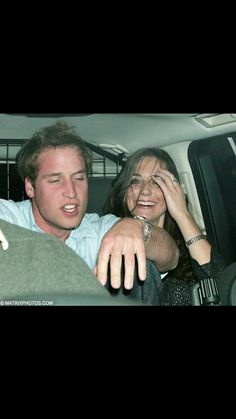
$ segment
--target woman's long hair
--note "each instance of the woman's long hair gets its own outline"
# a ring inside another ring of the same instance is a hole
[[[113,183],[113,187],[103,207],[103,214],[111,213],[119,217],[132,217],[132,214],[128,207],[127,198],[128,187],[130,186],[133,175],[136,171],[137,167],[144,158],[155,158],[165,163],[166,169],[172,173],[177,180],[179,180],[179,176],[174,162],[167,152],[157,147],[148,147],[146,148],[142,148],[133,153],[128,159],[121,171]],[[167,210],[165,216],[164,228],[175,240],[180,250],[180,257],[178,265],[172,273],[175,277],[182,278],[192,277],[191,272],[191,260],[182,235],[180,229]]]

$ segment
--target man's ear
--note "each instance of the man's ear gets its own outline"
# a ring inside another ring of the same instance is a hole
[[[28,176],[27,178],[26,176],[25,181],[25,190],[28,197],[32,199],[33,197],[34,199],[34,188]]]

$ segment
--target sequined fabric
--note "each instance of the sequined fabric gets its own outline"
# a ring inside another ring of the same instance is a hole
[[[162,291],[163,292],[164,304],[166,306],[187,306],[191,305],[191,287],[197,282],[193,279],[186,281],[187,280],[182,280],[169,276],[164,279]]]
[[[164,303],[165,306],[191,306],[191,290],[192,286],[202,279],[211,277],[216,278],[221,274],[224,268],[223,262],[218,254],[212,249],[211,258],[209,263],[203,265],[199,265],[197,261],[193,259],[191,260],[192,264],[192,271],[193,277],[186,279],[178,279],[169,275],[164,279],[162,293],[163,291]]]

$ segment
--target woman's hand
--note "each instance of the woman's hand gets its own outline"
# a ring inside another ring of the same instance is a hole
[[[202,232],[189,212],[186,203],[184,193],[179,182],[175,179],[174,175],[167,170],[163,169],[159,169],[155,178],[156,182],[161,189],[164,195],[166,202],[167,208],[171,216],[175,220],[179,227],[185,241],[187,241],[203,233]],[[189,246],[190,256],[194,259],[201,265],[210,262],[211,247],[210,243],[206,239],[197,241]]]
[[[180,184],[177,180],[172,173],[165,169],[158,169],[157,174],[155,177],[155,181],[161,189],[164,195],[168,211],[173,219],[177,222],[180,218],[188,214],[187,206],[186,205],[184,193]]]

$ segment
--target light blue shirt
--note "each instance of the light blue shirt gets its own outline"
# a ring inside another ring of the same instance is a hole
[[[85,214],[85,215],[80,225],[76,229],[72,230],[65,243],[67,245],[77,253],[88,265],[92,270],[96,264],[100,245],[103,237],[108,230],[119,220],[119,218],[111,214],[100,217],[98,214]],[[27,200],[19,202],[15,202],[11,200],[0,199],[0,218],[4,220],[17,225],[34,231],[43,232],[36,224],[32,210],[31,200]]]

